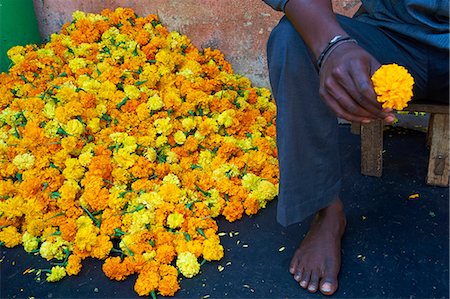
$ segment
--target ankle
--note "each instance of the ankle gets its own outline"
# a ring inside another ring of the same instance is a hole
[[[344,206],[341,200],[339,198],[326,207],[322,208],[318,213],[319,216],[326,216],[331,215],[344,216],[345,219],[345,215]]]
[[[344,228],[345,230],[346,222],[346,218],[344,208],[342,201],[339,198],[336,200],[328,206],[324,208],[323,208],[318,212],[316,216],[319,221],[324,222],[328,222],[328,223],[332,222],[334,227],[338,229],[338,231],[343,231]]]

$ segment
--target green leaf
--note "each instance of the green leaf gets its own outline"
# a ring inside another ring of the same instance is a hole
[[[138,47],[136,44],[135,48],[132,53],[133,56],[137,56],[138,54]]]
[[[191,239],[190,235],[186,232],[183,232],[183,234],[185,237],[186,241],[190,241]]]
[[[60,127],[59,127],[56,133],[61,135],[65,135],[68,136],[69,135],[65,130]]]
[[[200,228],[196,228],[196,230],[199,234],[205,238],[206,238],[206,237],[203,230]]]
[[[20,173],[16,173],[15,178],[20,182],[22,182],[22,174]]]
[[[141,80],[143,81],[139,81],[135,83],[135,86],[139,86],[149,81],[147,80]]]
[[[128,97],[127,95],[122,101],[117,104],[117,108],[119,109],[124,105],[125,105],[129,98]]]
[[[196,186],[196,190],[200,192],[205,196],[210,197],[211,195],[212,194],[208,192],[201,189],[199,186],[195,185]]]
[[[201,169],[202,167],[202,166],[194,164],[192,164],[191,167],[191,169]]]
[[[50,198],[55,199],[60,198],[61,196],[61,194],[59,192],[55,191],[56,192],[51,192],[50,194]]]

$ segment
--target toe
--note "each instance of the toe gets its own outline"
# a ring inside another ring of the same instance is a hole
[[[300,270],[297,270],[294,276],[294,279],[298,282],[300,282],[303,276],[303,269],[298,269]]]
[[[300,269],[297,269],[299,264],[299,260],[297,252],[293,257],[290,263],[290,265],[289,270],[292,275],[293,275]]]
[[[313,271],[311,275],[309,284],[308,285],[308,291],[313,293],[317,291],[319,283],[319,276],[318,272],[314,271]]]
[[[306,271],[304,272],[303,273],[302,277],[300,281],[300,286],[304,288],[307,288],[309,284],[310,280],[311,272]]]
[[[335,293],[338,287],[338,282],[336,277],[334,276],[326,276],[321,280],[320,291],[325,295],[331,295]]]

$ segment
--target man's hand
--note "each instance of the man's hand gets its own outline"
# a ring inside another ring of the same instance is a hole
[[[352,43],[345,43],[338,46],[325,61],[320,72],[320,95],[328,106],[335,112],[338,117],[349,121],[367,123],[376,119],[383,119],[388,123],[393,122],[395,118],[390,109],[382,109],[381,104],[377,102],[371,79],[372,74],[380,67],[379,62],[367,52],[356,44]]]

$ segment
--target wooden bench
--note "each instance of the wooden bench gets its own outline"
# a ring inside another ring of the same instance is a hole
[[[411,103],[404,110],[410,112],[425,112],[430,114],[427,133],[427,144],[430,149],[428,168],[426,183],[430,185],[441,186],[449,186],[449,106],[442,104],[432,104],[421,102],[416,103]],[[352,124],[352,132],[361,135],[361,173],[365,175],[380,177],[382,174],[383,132],[384,124],[382,120],[378,120],[367,124]]]

